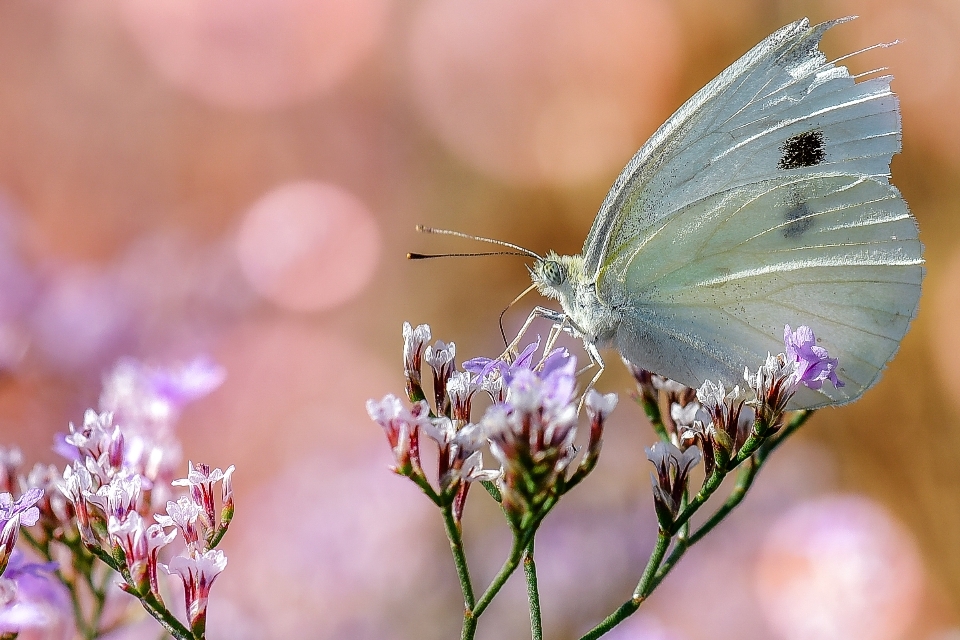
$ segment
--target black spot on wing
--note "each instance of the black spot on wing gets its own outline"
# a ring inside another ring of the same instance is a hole
[[[822,130],[813,130],[798,134],[787,139],[781,147],[781,157],[778,165],[779,169],[786,170],[804,167],[816,166],[825,160],[825,142]]]
[[[783,229],[783,234],[785,238],[798,238],[804,234],[813,224],[810,210],[806,203],[798,200],[791,207],[787,209],[784,215],[784,219],[788,223]]]

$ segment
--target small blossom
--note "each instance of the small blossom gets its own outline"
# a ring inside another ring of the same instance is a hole
[[[701,409],[701,405],[697,402],[691,402],[684,406],[677,402],[673,402],[670,406],[670,416],[678,430],[683,427],[691,425],[697,417]]]
[[[199,549],[200,534],[197,526],[197,522],[204,509],[189,497],[183,496],[176,501],[168,501],[166,509],[167,515],[158,514],[154,516],[157,523],[163,528],[176,527],[190,549]]]
[[[160,593],[157,573],[159,553],[160,549],[167,545],[175,539],[177,532],[173,530],[167,533],[160,524],[154,524],[147,528],[144,538],[146,542],[147,552],[147,571],[149,584],[152,592],[156,594]]]
[[[399,474],[421,473],[419,458],[419,428],[433,428],[429,416],[429,409],[425,401],[421,401],[414,405],[413,410],[407,410],[400,399],[389,393],[380,401],[368,400],[366,404],[367,412],[371,419],[383,428],[397,463],[393,470]]]
[[[669,442],[660,441],[646,450],[647,456],[656,469],[655,473],[651,475],[655,506],[660,524],[662,529],[669,531],[678,513],[682,497],[687,488],[689,471],[701,460],[701,453],[697,447],[690,447],[684,452]]]
[[[35,505],[43,496],[43,490],[39,488],[30,488],[15,501],[10,493],[0,493],[0,520],[7,520],[18,514],[24,526],[33,526],[39,519],[39,510]]]
[[[586,413],[590,421],[590,435],[586,453],[576,471],[570,480],[570,485],[575,484],[592,471],[598,460],[602,444],[603,431],[606,420],[615,408],[618,402],[618,395],[611,393],[603,395],[591,388],[585,398]]]
[[[705,432],[713,447],[715,457],[724,462],[738,451],[746,437],[746,432],[740,429],[741,423],[740,416],[747,398],[738,385],[728,392],[722,382],[715,383],[707,379],[697,391],[697,398],[704,412],[709,416],[712,423],[710,429]]]
[[[429,325],[424,324],[418,325],[415,330],[408,322],[404,322],[402,330],[404,345],[403,349],[404,371],[408,395],[413,402],[423,399],[421,374],[423,353],[427,343],[431,338],[431,331]]]
[[[114,517],[121,520],[125,519],[130,512],[139,511],[142,493],[142,477],[137,474],[125,474],[112,477],[111,482],[98,488],[95,494],[85,494],[86,498],[89,502],[98,506],[104,513],[107,518]]]
[[[456,344],[452,342],[446,343],[438,339],[434,346],[428,346],[425,351],[424,359],[430,366],[433,372],[433,384],[437,414],[444,414],[448,412],[449,406],[449,400],[446,389],[447,382],[455,369]]]
[[[190,460],[189,465],[188,478],[172,481],[172,486],[184,486],[188,487],[194,502],[202,506],[207,525],[212,528],[216,526],[216,516],[213,486],[231,475],[235,469],[232,465],[225,472],[218,468],[211,470],[209,465],[200,463],[195,466]]]
[[[612,412],[618,404],[618,397],[616,393],[601,394],[592,388],[586,395],[585,404],[588,414],[592,420],[596,419],[601,421],[605,420]]]
[[[108,411],[100,413],[88,408],[84,414],[84,419],[81,427],[77,427],[71,422],[68,427],[70,432],[64,439],[67,444],[76,448],[82,456],[86,456],[96,459],[109,450],[112,442],[118,432],[113,423],[113,413]]]
[[[184,585],[185,602],[191,628],[204,628],[208,600],[211,586],[227,564],[227,559],[221,550],[210,550],[203,553],[188,557],[180,556],[174,557],[168,565],[161,565],[165,572],[171,575],[179,575]]]
[[[131,512],[122,518],[110,515],[108,522],[108,532],[116,545],[124,551],[124,558],[131,577],[131,586],[140,591],[149,584],[148,564],[149,558],[144,521],[138,512]]]
[[[836,371],[838,359],[829,357],[828,351],[824,348],[817,345],[815,335],[810,327],[802,325],[793,333],[789,325],[785,325],[784,334],[784,340],[787,360],[797,363],[794,375],[798,384],[803,384],[814,390],[820,389],[824,381],[828,380],[837,388],[844,386],[837,376]]]
[[[30,488],[19,498],[15,501],[10,493],[0,493],[0,574],[2,574],[13,551],[19,535],[20,526],[32,526],[36,524],[40,516],[39,508],[34,505],[43,497],[43,491],[38,488]]]
[[[472,399],[479,387],[478,383],[474,381],[470,373],[465,371],[454,371],[447,382],[446,388],[449,399],[450,409],[452,418],[463,423],[468,422],[470,418]]]
[[[94,537],[91,526],[91,518],[86,498],[93,490],[92,475],[79,461],[75,461],[65,468],[62,482],[58,484],[59,491],[73,504],[76,515],[79,531],[82,541],[88,544],[94,543]]]

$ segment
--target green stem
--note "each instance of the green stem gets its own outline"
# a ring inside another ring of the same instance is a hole
[[[723,520],[735,508],[741,503],[766,457],[759,452],[739,471],[737,483],[724,503],[709,519],[687,538],[678,537],[677,544],[658,570],[650,585],[650,592],[657,588],[662,581],[689,548],[701,539]]]
[[[784,441],[801,427],[813,414],[815,410],[803,410],[795,413],[789,423],[775,435],[768,439],[764,446],[765,453],[769,454],[781,445]]]
[[[619,624],[638,609],[641,604],[658,586],[689,548],[701,539],[729,515],[743,500],[768,456],[809,419],[813,410],[798,411],[786,426],[773,436],[764,439],[751,436],[728,468],[732,469],[746,461],[746,465],[738,473],[737,483],[726,500],[708,520],[689,535],[689,519],[709,498],[721,484],[726,472],[718,468],[707,481],[701,490],[681,511],[674,523],[673,531],[679,533],[676,545],[665,561],[664,556],[669,545],[670,535],[660,530],[657,544],[631,599],[624,603],[614,612],[579,640],[595,640]]]
[[[672,532],[676,532],[682,529],[690,518],[712,495],[720,486],[726,474],[727,473],[718,466],[704,484],[701,489],[680,512],[674,521],[672,528]]]
[[[739,472],[735,486],[724,503],[708,520],[689,536],[687,546],[691,546],[697,542],[718,524],[735,508],[740,504],[753,482],[757,473],[765,460],[765,456],[758,452],[746,462]]]
[[[427,496],[429,498],[438,506],[443,506],[440,497],[423,475],[416,473],[407,476],[416,483]]]
[[[166,608],[153,594],[148,592],[144,595],[140,595],[134,594],[140,601],[145,610],[160,623],[163,628],[176,640],[202,640],[202,636],[196,636],[191,630],[186,627],[171,613]]]
[[[462,539],[462,533],[459,525],[455,520],[451,506],[447,505],[441,509],[446,532],[455,564],[463,596],[465,614],[473,609],[475,602],[475,598]]]
[[[464,615],[463,629],[461,636],[462,640],[472,640],[475,634],[478,619],[487,607],[519,565],[527,544],[526,540],[522,540],[516,535],[509,555],[500,570],[491,583],[481,596],[472,610],[467,610]],[[528,536],[532,539],[532,533]]]
[[[539,593],[537,580],[536,565],[534,559],[534,541],[533,538],[527,546],[523,561],[524,569],[527,585],[527,591],[531,625],[531,634],[532,640],[542,640],[542,626]]]
[[[671,535],[661,530],[658,534],[657,542],[631,599],[622,604],[618,609],[583,636],[579,640],[594,640],[600,637],[619,624],[637,610],[652,590],[655,576],[669,546]]]

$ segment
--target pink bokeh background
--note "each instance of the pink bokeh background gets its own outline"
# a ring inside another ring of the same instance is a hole
[[[458,359],[499,354],[498,313],[530,281],[516,257],[408,263],[406,251],[470,251],[472,244],[416,235],[416,222],[501,238],[539,251],[577,252],[608,187],[629,157],[677,106],[746,50],[781,25],[806,15],[816,22],[859,13],[860,19],[831,31],[822,45],[830,57],[898,38],[901,43],[848,60],[854,73],[889,66],[902,107],[905,148],[893,161],[893,179],[919,220],[929,268],[918,319],[880,384],[855,405],[821,412],[774,459],[739,512],[690,553],[637,617],[609,636],[618,640],[683,640],[849,638],[864,640],[953,640],[960,635],[960,313],[960,7],[955,0],[726,1],[672,0],[416,0],[6,0],[0,11],[0,444],[20,443],[31,460],[54,461],[51,436],[96,403],[102,375],[123,355],[162,365],[209,354],[228,372],[222,388],[188,408],[178,429],[187,457],[222,467],[236,463],[237,518],[224,546],[231,562],[214,589],[209,638],[446,639],[457,635],[462,604],[438,515],[412,485],[388,473],[388,447],[362,407],[365,399],[402,390],[400,323],[430,323],[437,338],[457,341]],[[628,597],[651,548],[655,527],[644,448],[655,440],[639,409],[626,400],[630,380],[614,365],[599,385],[622,396],[598,470],[548,517],[538,543],[546,637],[575,638]],[[491,578],[510,542],[498,510],[478,491],[467,504],[466,544],[478,584]],[[514,578],[481,621],[478,637],[491,640],[529,634],[522,581]],[[145,620],[123,637],[156,639],[158,630]],[[506,314],[508,332],[525,317],[525,306]]]

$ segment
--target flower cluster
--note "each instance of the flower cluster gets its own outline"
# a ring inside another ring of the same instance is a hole
[[[105,379],[99,410],[87,409],[80,424],[70,424],[68,433],[57,438],[55,449],[69,460],[65,469],[39,464],[24,475],[21,454],[16,449],[0,450],[0,483],[21,493],[15,501],[11,493],[0,493],[0,567],[9,558],[20,524],[33,527],[28,538],[31,547],[48,561],[70,553],[74,558],[57,575],[75,595],[80,583],[88,585],[95,605],[91,620],[80,619],[81,610],[75,607],[77,629],[85,636],[96,633],[106,594],[96,587],[97,559],[122,577],[121,588],[140,599],[146,609],[177,637],[203,637],[209,587],[227,562],[221,551],[214,549],[227,531],[233,515],[232,466],[225,471],[190,462],[187,478],[173,481],[173,470],[180,460],[180,447],[172,431],[183,404],[210,392],[222,381],[222,371],[202,360],[174,369],[149,368],[125,359]],[[183,579],[190,629],[178,622],[163,603],[158,569]],[[185,549],[165,564],[161,562],[161,550],[175,540],[179,532]],[[175,487],[186,487],[187,495],[171,501]],[[219,513],[214,487],[222,482]]]
[[[575,392],[576,359],[562,349],[551,350],[538,360],[539,341],[527,346],[521,353],[495,359],[477,358],[464,362],[462,371],[456,367],[456,344],[438,341],[432,346],[430,326],[404,324],[404,376],[410,408],[394,395],[366,403],[369,415],[384,429],[395,459],[394,471],[414,480],[440,504],[451,504],[458,522],[471,482],[497,480],[503,507],[515,528],[521,529],[539,522],[559,496],[581,480],[593,468],[599,455],[604,422],[616,403],[616,395],[603,396],[592,390],[585,399],[591,429],[587,450],[573,474],[568,472],[579,451],[574,444],[577,433],[579,397]],[[437,474],[431,483],[422,469],[420,451],[421,437],[436,443],[439,453]],[[491,400],[480,420],[473,420],[473,404],[478,392],[483,392]],[[498,470],[484,469],[481,449],[487,445],[502,467]],[[424,362],[431,368],[432,394],[425,393],[422,369]]]
[[[648,457],[656,468],[653,480],[655,506],[662,525],[667,528],[677,515],[681,498],[687,490],[689,470],[703,458],[706,482],[717,473],[721,475],[751,455],[765,439],[777,433],[783,427],[783,418],[789,402],[801,385],[818,390],[826,380],[838,387],[843,385],[836,373],[838,361],[817,345],[813,330],[801,325],[795,332],[786,324],[784,335],[785,354],[769,355],[755,374],[745,369],[746,391],[737,386],[729,389],[721,382],[705,381],[698,390],[693,390],[640,369],[632,368],[638,384],[638,399],[655,421],[661,424],[663,441],[648,450]]]

